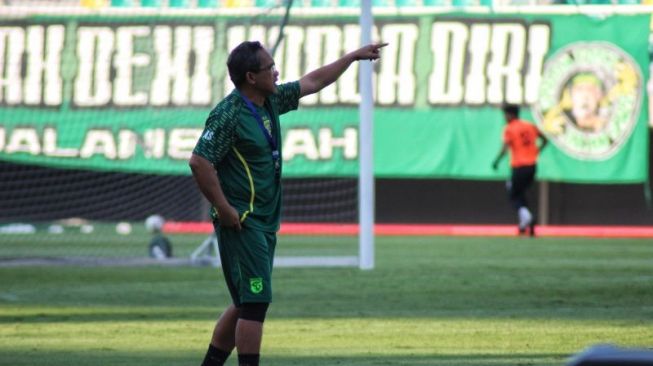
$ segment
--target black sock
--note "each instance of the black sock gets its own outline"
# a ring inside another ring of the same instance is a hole
[[[223,366],[225,362],[229,356],[231,352],[224,351],[210,344],[205,357],[201,365],[202,366]]]
[[[239,366],[259,366],[259,361],[260,355],[258,354],[239,354],[238,356]]]

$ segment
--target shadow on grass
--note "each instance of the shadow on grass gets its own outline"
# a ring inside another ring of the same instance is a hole
[[[284,304],[278,304],[279,309],[272,307],[268,319],[273,320],[329,319],[333,320],[354,318],[361,319],[411,319],[420,318],[436,320],[459,319],[495,320],[500,319],[510,320],[565,319],[575,321],[613,321],[636,322],[647,321],[653,317],[653,307],[645,307],[629,313],[628,308],[616,307],[612,308],[600,306],[572,307],[558,309],[536,310],[526,308],[510,307],[501,310],[493,309],[436,309],[408,314],[403,311],[395,311],[383,308],[370,311],[366,309],[340,309],[336,307],[308,312],[302,309],[290,308]],[[129,306],[116,308],[121,310],[115,312],[67,310],[55,307],[47,307],[25,313],[0,315],[0,324],[50,324],[74,322],[79,323],[128,322],[164,322],[191,321],[214,322],[229,304],[222,304],[214,308],[198,309],[189,309],[183,306],[159,308],[153,306],[147,311],[130,309]]]
[[[87,322],[91,323],[100,322],[119,322],[142,321],[213,321],[217,319],[224,307],[203,311],[188,311],[188,309],[179,308],[179,310],[159,311],[154,306],[151,312],[137,312],[133,311],[128,313],[116,312],[94,312],[94,313],[70,311],[63,314],[59,311],[56,313],[47,313],[46,310],[32,314],[10,315],[0,315],[0,324],[25,323],[60,323],[73,322],[82,323]]]
[[[409,355],[398,355],[384,356],[380,355],[335,357],[314,356],[308,357],[285,357],[263,355],[261,359],[261,366],[325,366],[329,365],[356,366],[396,365],[407,366],[539,366],[562,366],[569,355],[555,354],[525,354],[507,355],[486,354],[436,355],[421,356]],[[62,351],[55,351],[34,349],[29,352],[20,352],[3,350],[0,354],[0,364],[16,366],[31,366],[37,363],[35,357],[39,359],[38,364],[53,366],[87,365],[120,366],[134,365],[143,366],[189,366],[201,364],[203,354],[187,352],[181,355],[164,352],[150,353],[129,353],[107,348],[99,348],[88,352]],[[237,364],[235,355],[231,356],[225,366],[233,366]]]

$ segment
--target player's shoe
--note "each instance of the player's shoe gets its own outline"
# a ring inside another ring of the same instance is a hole
[[[533,219],[531,219],[531,222],[529,224],[529,233],[532,238],[536,236],[535,229],[535,220]]]
[[[528,229],[532,237],[534,232],[532,228],[534,225],[534,218],[530,211],[525,207],[520,207],[518,211],[518,222],[519,234],[522,235],[526,234]]]
[[[527,228],[526,226],[522,226],[521,224],[519,225],[518,226],[518,232],[520,236],[526,234]]]

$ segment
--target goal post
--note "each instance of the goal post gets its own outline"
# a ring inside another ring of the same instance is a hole
[[[368,61],[361,61],[359,77],[359,83],[361,94],[361,103],[359,109],[360,120],[359,125],[359,231],[359,269],[368,270],[374,268],[374,194],[375,190],[373,165],[374,161],[373,156],[374,149],[373,142],[373,112],[374,108],[372,90],[372,63]],[[361,35],[361,46],[372,43],[371,34],[373,21],[371,7],[371,0],[362,0],[360,21]]]

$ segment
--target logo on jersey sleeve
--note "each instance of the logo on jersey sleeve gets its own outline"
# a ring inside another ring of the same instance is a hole
[[[209,130],[207,130],[203,133],[202,138],[202,139],[210,141],[211,140],[212,140],[214,136],[214,132]]]

